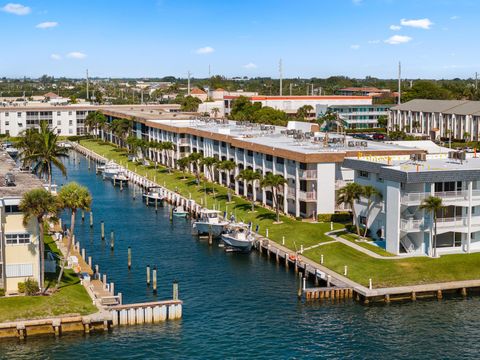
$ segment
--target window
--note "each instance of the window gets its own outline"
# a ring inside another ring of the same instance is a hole
[[[20,210],[18,205],[6,205],[5,208],[5,212],[8,213],[16,213],[20,212]]]
[[[9,121],[5,121],[5,126],[9,126]]]
[[[214,146],[218,146],[219,145],[219,141],[218,140],[214,140],[213,142]]]
[[[69,120],[69,126],[72,126],[73,124],[73,120]]]
[[[61,120],[57,120],[57,125],[60,126],[61,126]]]
[[[384,179],[379,175],[381,174],[377,174],[377,181],[381,183],[385,182],[384,181]]]
[[[70,117],[72,115],[72,111],[69,111],[68,114]]]
[[[249,156],[253,156],[253,151],[249,150],[247,152],[248,157]]]
[[[17,112],[17,117],[21,117],[22,112],[21,114],[21,112]]]
[[[272,155],[268,155],[267,153],[266,157],[266,161],[272,162],[273,160],[273,156]]]
[[[57,116],[61,116],[61,112],[59,111],[57,111]]]
[[[276,157],[276,163],[280,164],[284,164],[284,158],[280,157]]]
[[[19,233],[17,234],[5,234],[6,244],[9,245],[20,245],[29,244],[30,242],[30,234],[26,233]]]
[[[5,117],[9,117],[9,112],[5,112]]]
[[[28,277],[33,276],[33,264],[7,264],[5,268],[5,273],[6,277]]]
[[[359,170],[358,172],[358,176],[364,178],[369,178],[369,173],[367,171]]]
[[[226,148],[226,142],[222,141],[221,144],[222,147],[225,148]]]

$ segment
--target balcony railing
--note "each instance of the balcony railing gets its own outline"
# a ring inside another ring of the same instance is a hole
[[[456,216],[458,217],[438,218],[437,219],[437,227],[451,227],[456,226],[454,227],[461,226],[467,226],[468,224],[468,217],[466,216]]]
[[[461,191],[456,191],[436,192],[432,195],[440,198],[446,201],[459,201],[468,200],[468,196],[469,192],[468,190],[459,190]],[[433,194],[425,192],[417,192],[415,193],[402,193],[401,198],[401,203],[405,204],[416,203],[420,203],[426,198]],[[480,199],[480,190],[472,190],[472,199]]]
[[[317,177],[317,170],[299,170],[299,177],[302,179],[316,179]]]
[[[416,231],[423,230],[424,226],[424,222],[423,219],[418,220],[410,219],[401,219],[400,226],[401,230],[406,231]]]
[[[314,191],[309,192],[303,191],[299,191],[298,194],[298,200],[305,201],[316,201],[317,199],[317,193]],[[295,199],[296,197],[296,193],[294,188],[289,188],[288,191],[288,197],[291,198]]]
[[[189,146],[190,144],[190,139],[186,138],[182,138],[178,139],[178,144],[181,145]]]

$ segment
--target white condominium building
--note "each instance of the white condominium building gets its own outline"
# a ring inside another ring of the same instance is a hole
[[[389,121],[388,125],[391,130],[401,130],[414,135],[427,136],[434,141],[441,138],[448,139],[465,139],[469,141],[478,141],[480,137],[480,101],[456,100],[429,100],[417,99],[392,107],[389,116]]]
[[[386,250],[394,254],[433,255],[433,214],[420,208],[422,201],[430,196],[441,197],[444,208],[437,213],[437,253],[460,253],[480,251],[480,158],[467,156],[461,152],[459,158],[467,158],[463,160],[448,158],[452,155],[423,155],[421,160],[412,160],[407,157],[385,157],[381,158],[367,157],[345,159],[344,165],[355,170],[355,183],[374,186],[382,194],[381,198],[377,197],[368,210],[368,200],[363,198],[355,204],[359,223],[368,225],[372,238],[386,241]]]
[[[262,189],[257,182],[255,187],[247,186],[235,178],[242,169],[252,169],[264,175],[271,173],[282,175],[287,181],[282,197],[281,208],[293,216],[309,218],[318,214],[334,213],[336,209],[336,191],[348,182],[353,180],[353,172],[343,166],[343,161],[346,156],[355,156],[359,153],[383,155],[392,154],[409,154],[418,152],[418,150],[378,142],[362,141],[338,135],[317,132],[318,126],[303,122],[290,122],[288,127],[283,127],[255,124],[244,122],[186,119],[159,120],[155,114],[141,113],[139,111],[115,112],[104,110],[110,122],[116,118],[134,119],[134,128],[138,137],[148,141],[171,141],[174,145],[174,160],[187,156],[193,152],[200,152],[206,157],[214,157],[220,160],[232,160],[238,165],[228,178],[221,172],[215,171],[215,181],[231,187],[238,194],[251,197],[264,204],[272,205],[272,192],[268,189]],[[166,152],[152,152],[151,157],[160,163],[167,163]]]

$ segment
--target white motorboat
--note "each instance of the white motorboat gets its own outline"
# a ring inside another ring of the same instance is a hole
[[[18,155],[19,151],[18,149],[11,146],[6,148],[6,152],[13,158],[16,158]]]
[[[161,201],[165,198],[163,197],[165,196],[161,195],[161,188],[159,187],[149,187],[146,192],[143,193],[143,197],[148,205],[149,201],[150,203],[154,203],[156,201]]]
[[[111,179],[112,179],[114,175],[117,175],[120,171],[121,173],[122,169],[119,165],[112,161],[111,161],[106,164],[105,165],[102,171],[104,179],[106,178]]]
[[[125,172],[121,171],[120,171],[112,176],[112,180],[114,185],[120,185],[120,184],[124,186],[128,184],[128,177]]]
[[[173,216],[178,217],[187,217],[188,213],[184,208],[184,207],[180,205],[180,206],[175,207],[173,211]]]
[[[254,243],[255,239],[253,235],[250,231],[243,227],[235,226],[237,227],[230,228],[224,233],[222,233],[221,238],[225,245],[226,246],[238,250],[245,252],[250,252]]]
[[[221,220],[219,215],[220,211],[204,209],[200,214],[200,218],[196,221],[195,221],[193,226],[195,227],[199,235],[207,235],[211,234],[213,238],[214,237],[220,237],[222,233],[226,227],[229,223],[229,221]]]

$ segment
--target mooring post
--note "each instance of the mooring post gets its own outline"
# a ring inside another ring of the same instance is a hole
[[[154,266],[153,271],[152,278],[153,276],[153,293],[156,294],[157,294],[157,268],[158,267]]]
[[[105,238],[105,231],[104,222],[105,221],[101,220],[101,239],[104,240]]]
[[[90,211],[89,218],[90,224],[90,228],[94,227],[93,226],[93,213],[94,212]]]
[[[330,287],[331,286],[330,281],[331,283],[331,275],[327,275],[327,287]]]
[[[85,218],[85,213],[83,209],[81,212],[81,221],[84,222]]]
[[[302,291],[303,285],[302,274],[300,273],[299,272],[298,281],[299,279],[298,284],[298,290],[297,294],[299,299],[303,298],[302,297]]]
[[[132,259],[131,248],[129,245],[128,250],[128,261],[127,259],[128,265],[127,263],[128,267],[129,271],[131,268],[131,261]]]
[[[177,280],[174,280],[173,285],[173,300],[178,300],[178,284]]]
[[[155,211],[157,214],[158,210],[158,202],[156,197],[155,199]]]
[[[369,282],[369,289],[371,290],[373,287],[372,280],[370,277]]]
[[[91,269],[92,267],[92,257],[90,256],[88,256],[88,265]]]
[[[322,253],[320,259],[320,264],[324,265],[323,264],[324,260],[324,256]]]
[[[86,252],[84,248],[82,248],[81,251],[81,255],[84,260],[85,260],[86,254]]]
[[[270,229],[266,228],[266,238],[270,237],[269,236],[269,230]]]
[[[302,279],[302,288],[304,292],[306,288],[306,276],[303,276]]]
[[[110,248],[113,252],[114,248],[114,243],[115,241],[114,236],[114,232],[112,229],[110,239]]]
[[[348,267],[346,264],[344,267],[344,276],[347,276],[348,272]]]
[[[147,265],[146,268],[146,281],[148,288],[150,285],[150,265]]]
[[[282,236],[282,245],[285,245],[285,236]]]

